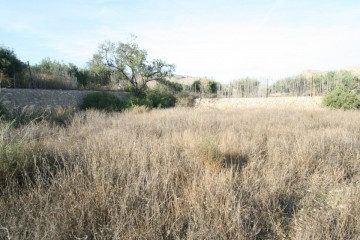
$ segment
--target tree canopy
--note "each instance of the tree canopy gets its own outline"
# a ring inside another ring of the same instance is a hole
[[[25,64],[18,59],[15,54],[13,50],[5,48],[4,48],[0,46],[0,72],[8,76],[12,76],[14,74],[22,71],[25,65]]]
[[[103,65],[108,67],[109,69],[117,71],[122,79],[130,83],[133,91],[136,96],[142,95],[147,87],[147,83],[151,81],[162,81],[171,76],[175,68],[174,64],[168,64],[162,60],[158,59],[149,61],[147,58],[147,51],[140,48],[132,39],[130,42],[124,43],[120,42],[116,43],[110,41],[106,41],[100,45],[97,54],[95,54],[93,58],[102,62]]]

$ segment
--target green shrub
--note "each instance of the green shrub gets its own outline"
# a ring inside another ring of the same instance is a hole
[[[83,99],[83,103],[81,104],[80,108],[84,110],[87,109],[93,109],[109,111],[122,111],[128,109],[133,109],[134,107],[143,106],[150,108],[154,107],[153,106],[153,102],[149,99],[145,97],[143,98],[132,96],[125,98],[121,100],[115,96],[111,94],[104,92],[98,92],[89,94]]]
[[[170,81],[168,80],[163,80],[156,83],[156,88],[158,88],[165,87],[167,90],[172,92],[173,93],[177,93],[183,91],[183,85],[179,83]]]
[[[176,99],[172,92],[169,91],[165,89],[158,88],[156,89],[150,89],[146,91],[146,99],[148,99],[148,101],[151,101],[153,107],[157,107],[166,108],[175,106],[176,100]]]
[[[145,106],[151,108],[152,108],[153,104],[152,101],[146,98],[143,98],[132,96],[129,97],[122,100],[121,101],[119,106],[119,110],[132,109],[135,107],[140,106]]]
[[[323,106],[329,107],[334,109],[353,110],[359,108],[360,108],[360,101],[359,97],[355,94],[347,90],[342,90],[338,88],[331,91],[323,97],[323,103],[322,101]]]
[[[117,111],[121,109],[121,104],[122,104],[119,98],[109,93],[103,92],[94,92],[96,93],[91,93],[89,94],[84,98],[80,108],[84,110],[87,109],[95,109],[109,111]]]

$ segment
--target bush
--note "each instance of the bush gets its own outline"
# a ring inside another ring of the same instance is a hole
[[[160,85],[173,93],[177,93],[183,91],[183,85],[179,83],[170,81],[168,80],[165,80],[157,82],[156,87],[160,88],[159,87]]]
[[[342,90],[337,88],[331,91],[323,97],[323,103],[322,101],[323,106],[329,107],[334,109],[353,110],[359,108],[360,108],[360,100],[357,95],[351,92],[346,90]]]
[[[119,110],[132,109],[136,107],[143,106],[150,108],[152,108],[153,104],[149,99],[136,97],[135,96],[131,96],[129,97],[124,99],[120,101]]]
[[[94,92],[96,93],[91,93],[89,94],[84,98],[80,108],[84,110],[87,109],[95,109],[109,111],[117,111],[121,110],[122,104],[121,100],[117,97],[109,93],[103,92]]]
[[[83,100],[83,102],[80,107],[83,110],[87,109],[91,109],[104,110],[109,112],[112,111],[122,111],[128,109],[132,109],[136,107],[143,106],[147,108],[153,108],[153,102],[146,98],[141,98],[133,96],[120,100],[119,98],[109,93],[103,92],[97,92],[95,93],[91,93],[86,96]]]
[[[176,102],[176,99],[174,95],[169,91],[165,89],[157,88],[159,89],[150,89],[146,91],[146,98],[147,100],[152,102],[152,106],[155,107],[159,107],[163,108],[174,107]]]
[[[84,98],[80,108],[84,110],[87,109],[93,109],[109,111],[121,111],[129,109],[129,110],[141,106],[150,109],[156,107],[166,108],[175,106],[176,100],[175,96],[168,90],[158,88],[160,89],[151,89],[147,90],[144,97],[131,96],[127,98],[121,100],[115,96],[111,94],[104,92],[98,92],[89,94]]]
[[[1,46],[0,47],[0,71],[4,74],[10,77],[12,77],[14,74],[19,73],[23,71],[25,67],[25,64],[17,58],[17,57],[13,50],[5,48]]]

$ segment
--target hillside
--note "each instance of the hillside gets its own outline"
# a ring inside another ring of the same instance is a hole
[[[180,75],[174,74],[172,78],[170,78],[170,81],[176,82],[182,84],[190,85],[197,80],[201,79],[199,77],[195,77],[183,75]]]
[[[360,66],[350,66],[352,67],[347,67],[341,70],[346,70],[351,72],[355,75],[360,76]]]
[[[180,75],[174,74],[169,80],[173,82],[179,83],[181,84],[190,85],[197,80],[201,79],[197,77],[185,76],[187,75]],[[155,86],[156,85],[156,81],[151,81],[147,83],[147,86],[151,88]]]
[[[328,72],[333,71],[337,72],[344,71],[344,70],[349,71],[353,74],[360,77],[360,66],[352,66],[350,67],[346,67],[341,69],[325,71],[317,70],[305,70],[298,75],[303,75],[307,78],[310,78],[312,75],[317,74],[326,74]]]

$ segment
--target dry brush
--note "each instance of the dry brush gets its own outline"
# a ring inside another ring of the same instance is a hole
[[[1,136],[0,221],[0,237],[16,239],[68,239],[72,238],[107,239],[301,239],[355,239],[360,233],[360,192],[357,187],[360,177],[360,112],[350,112],[255,108],[244,111],[236,110],[179,109],[146,112],[104,113],[93,111],[78,113],[67,127],[50,125],[45,122],[29,124],[19,128],[4,127]]]

